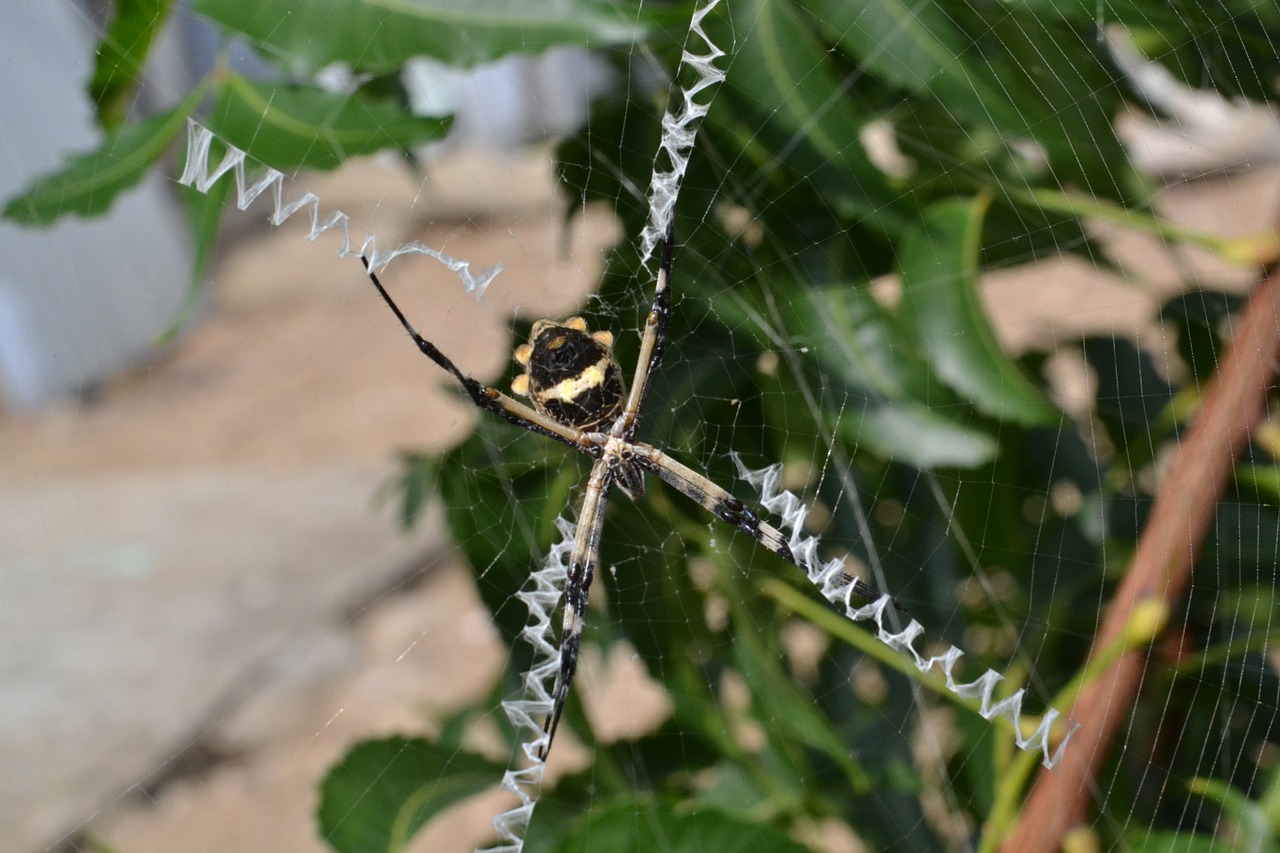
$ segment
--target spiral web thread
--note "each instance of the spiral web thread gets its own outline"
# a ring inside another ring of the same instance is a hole
[[[520,734],[526,761],[525,766],[505,771],[500,787],[512,793],[519,799],[518,805],[495,816],[492,821],[500,843],[491,847],[477,849],[476,853],[520,853],[523,847],[523,839],[541,790],[545,765],[540,755],[550,739],[541,722],[551,713],[553,705],[552,691],[560,670],[560,659],[552,619],[561,602],[567,581],[569,559],[574,543],[576,525],[561,517],[555,522],[562,538],[551,549],[541,570],[531,576],[531,584],[515,595],[528,607],[529,619],[520,636],[534,648],[534,661],[523,677],[523,690],[520,699],[502,701],[502,708]]]
[[[244,211],[264,193],[270,191],[274,210],[268,218],[272,225],[279,226],[301,210],[309,210],[311,226],[306,238],[313,242],[323,233],[332,230],[341,232],[342,242],[337,254],[342,258],[363,257],[368,260],[370,269],[376,273],[398,256],[409,254],[425,255],[442,263],[457,275],[467,291],[479,297],[502,269],[501,264],[472,273],[469,261],[455,258],[416,241],[404,243],[389,251],[379,250],[373,237],[367,234],[358,252],[352,250],[348,215],[336,208],[322,221],[321,200],[313,193],[307,192],[286,204],[284,200],[285,175],[276,169],[264,166],[250,178],[246,164],[247,153],[218,138],[226,151],[217,165],[210,170],[211,149],[215,134],[192,119],[187,120],[187,155],[179,183],[205,193],[228,172],[234,173],[236,188],[236,206]]]
[[[740,476],[759,492],[762,506],[782,519],[782,528],[790,533],[789,546],[799,566],[805,570],[810,581],[826,599],[852,621],[875,621],[877,639],[894,650],[911,658],[920,673],[928,673],[937,663],[945,676],[947,689],[963,699],[980,701],[979,714],[988,722],[1001,715],[1013,725],[1016,746],[1026,751],[1041,751],[1043,766],[1051,769],[1061,758],[1078,724],[1070,725],[1056,751],[1050,753],[1052,728],[1060,716],[1056,709],[1047,709],[1036,729],[1028,736],[1024,735],[1020,717],[1025,690],[1021,688],[1004,699],[993,701],[994,692],[1003,676],[990,669],[970,683],[956,683],[953,670],[964,653],[953,645],[939,656],[925,658],[913,646],[925,629],[913,618],[904,630],[895,633],[886,629],[883,615],[892,602],[887,594],[866,605],[856,607],[849,602],[856,582],[846,574],[843,560],[834,559],[824,563],[817,555],[821,540],[815,536],[803,536],[801,532],[809,509],[794,493],[780,488],[782,465],[776,464],[760,470],[747,469],[737,454],[731,454]]]
[[[648,262],[672,219],[681,181],[685,173],[700,123],[709,110],[715,89],[725,78],[726,72],[715,65],[715,61],[725,56],[725,51],[711,41],[702,26],[703,19],[720,4],[720,0],[710,0],[693,13],[678,73],[686,67],[692,69],[695,77],[690,85],[680,90],[682,102],[679,109],[669,110],[662,119],[662,133],[649,191],[649,221],[640,234],[640,256],[642,264]],[[670,169],[664,171],[659,164],[664,152]],[[701,41],[704,52],[694,54],[692,46]],[[708,95],[700,102],[697,97],[709,91]]]

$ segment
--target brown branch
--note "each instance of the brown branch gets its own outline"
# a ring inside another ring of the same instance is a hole
[[[1280,357],[1280,267],[1272,267],[1253,293],[1236,325],[1235,332],[1185,438],[1169,463],[1128,572],[1118,588],[1091,651],[1091,658],[1121,638],[1138,603],[1155,600],[1174,608],[1181,599],[1218,500],[1228,482],[1235,459],[1266,412],[1266,395]],[[1003,853],[1057,853],[1068,830],[1084,823],[1096,774],[1119,727],[1126,723],[1147,669],[1146,650],[1130,650],[1083,690],[1067,716],[1081,725],[1054,770],[1041,770],[1017,823],[1000,848]]]

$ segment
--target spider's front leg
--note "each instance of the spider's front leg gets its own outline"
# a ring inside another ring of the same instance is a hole
[[[708,478],[648,444],[636,442],[629,445],[630,452],[637,462],[725,523],[750,536],[763,546],[793,565],[804,569],[804,565],[792,548],[787,535],[762,519],[754,509]],[[851,588],[851,592],[869,600],[879,599],[885,594],[857,577],[842,573],[841,577]],[[897,610],[905,612],[901,606],[891,600],[892,606]]]
[[[424,355],[452,376],[478,408],[496,415],[510,423],[523,429],[553,438],[581,452],[591,454],[591,444],[583,440],[584,433],[573,425],[550,416],[544,412],[532,409],[474,379],[462,371],[438,347],[418,333],[392,298],[371,268],[368,260],[362,255],[361,260],[370,279],[387,305]]]
[[[653,376],[659,368],[666,348],[672,313],[672,299],[670,286],[673,266],[675,221],[673,216],[666,231],[653,300],[642,334],[640,352],[630,393],[623,411],[623,416],[616,424],[615,436],[630,441],[634,440],[638,430],[640,418]]]

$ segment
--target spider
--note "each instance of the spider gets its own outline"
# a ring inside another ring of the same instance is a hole
[[[526,370],[512,382],[512,392],[531,401],[533,408],[466,375],[443,353],[414,329],[362,256],[366,272],[388,306],[423,353],[452,376],[476,406],[526,430],[557,440],[594,460],[578,514],[564,601],[559,670],[552,693],[553,705],[543,727],[545,739],[539,758],[547,760],[577,666],[589,590],[597,567],[606,501],[615,486],[634,501],[644,496],[644,472],[650,472],[724,522],[745,533],[787,562],[799,566],[784,533],[764,521],[757,511],[711,480],[651,445],[636,439],[645,398],[666,349],[672,312],[671,281],[674,246],[674,221],[666,231],[651,309],[644,324],[639,355],[629,393],[625,388],[621,367],[612,351],[613,335],[607,331],[590,332],[583,318],[574,317],[562,322],[544,319],[533,324],[528,342],[514,349],[514,360]],[[874,601],[882,593],[855,577],[844,576],[854,593]]]

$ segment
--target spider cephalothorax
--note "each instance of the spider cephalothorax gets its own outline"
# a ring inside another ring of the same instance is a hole
[[[586,322],[580,317],[573,317],[562,323],[545,319],[534,322],[528,342],[515,350],[514,359],[527,370],[513,381],[512,389],[516,394],[529,397],[537,411],[566,426],[587,431],[612,421],[620,412],[623,404],[624,388],[620,367],[612,352],[613,336],[609,331],[588,332]]]

